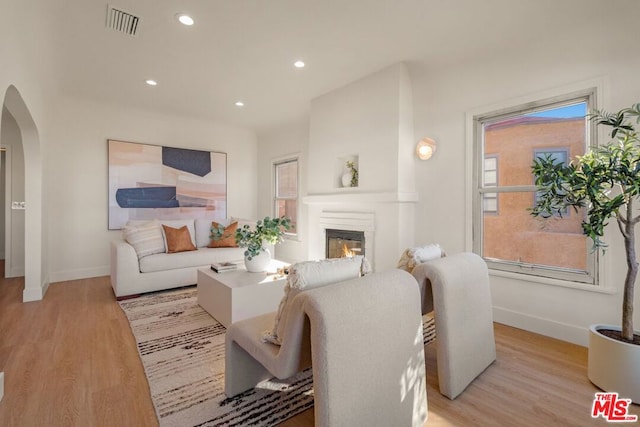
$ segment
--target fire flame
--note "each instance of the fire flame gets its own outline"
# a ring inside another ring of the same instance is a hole
[[[343,246],[342,252],[342,256],[345,257],[351,257],[355,256],[355,252],[349,249],[345,243]]]

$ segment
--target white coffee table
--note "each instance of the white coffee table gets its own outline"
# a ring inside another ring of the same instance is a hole
[[[280,261],[272,260],[266,273],[250,273],[245,270],[244,265],[240,263],[237,271],[217,273],[209,268],[198,269],[197,276],[198,304],[225,327],[237,321],[276,311],[284,293],[285,277],[273,274],[277,269],[289,265]]]

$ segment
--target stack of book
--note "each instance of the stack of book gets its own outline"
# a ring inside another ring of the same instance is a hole
[[[238,270],[237,269],[238,267],[236,263],[228,262],[222,262],[220,263],[212,263],[211,265],[211,269],[217,273],[221,273]]]

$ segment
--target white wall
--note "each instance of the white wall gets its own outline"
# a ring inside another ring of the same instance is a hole
[[[276,246],[275,250],[277,259],[292,263],[306,260],[307,225],[308,217],[307,206],[302,203],[302,199],[307,193],[307,176],[308,164],[307,151],[309,135],[309,123],[306,120],[289,124],[259,136],[258,149],[258,219],[267,216],[273,216],[273,188],[274,182],[273,165],[275,161],[294,156],[299,156],[299,206],[298,233],[295,238],[288,238],[283,242]]]
[[[403,250],[413,245],[414,239],[413,235],[415,191],[412,85],[406,65],[402,63],[397,63],[323,95],[311,101],[308,174],[309,194],[305,201],[309,205],[307,251],[309,259],[325,258],[325,231],[319,224],[327,212],[369,213],[373,214],[372,244],[365,254],[375,270],[384,270],[395,266]],[[341,188],[339,180],[344,164],[344,158],[352,155],[358,157],[359,184],[357,188]]]
[[[274,160],[296,153],[301,153],[300,173],[301,177],[300,195],[301,199],[299,236],[276,247],[277,257],[290,262],[323,258],[324,231],[318,225],[322,211],[374,212],[376,218],[375,251],[367,257],[380,269],[393,267],[403,249],[413,244],[413,203],[399,203],[394,198],[400,193],[411,193],[415,190],[413,145],[413,114],[411,82],[405,64],[395,64],[312,100],[309,122],[291,124],[259,137],[259,216],[271,214],[273,176],[271,168]],[[359,156],[360,184],[358,188],[341,188],[339,181],[343,166],[339,160],[352,155]],[[323,201],[308,201],[318,195]]]
[[[423,64],[412,64],[416,136],[431,136],[439,142],[438,151],[431,160],[420,164],[416,172],[420,195],[416,231],[419,242],[439,242],[449,254],[471,249],[465,246],[469,230],[465,231],[465,187],[469,182],[465,168],[465,113],[482,106],[502,102],[595,78],[601,78],[605,81],[604,97],[599,103],[602,108],[616,110],[640,101],[640,84],[637,73],[640,62],[640,56],[636,55],[635,37],[629,29],[634,27],[632,13],[614,23],[604,21],[599,29],[578,24],[563,37],[547,40],[532,41],[530,46],[471,63],[460,62],[436,68]],[[614,225],[605,260],[609,265],[605,286],[615,288],[613,295],[529,282],[510,278],[491,276],[491,284],[496,320],[505,323],[584,345],[587,341],[587,326],[594,323],[620,324],[621,291],[626,269],[621,239]],[[636,310],[634,318],[636,325],[640,325],[640,310]],[[640,298],[636,291],[636,307]]]
[[[312,100],[310,116],[309,165],[308,171],[309,181],[309,194],[320,194],[333,193],[340,190],[339,178],[344,166],[338,159],[357,154],[359,158],[359,182],[358,191],[367,192],[387,192],[408,191],[398,185],[413,185],[412,169],[401,169],[398,162],[400,141],[406,144],[407,124],[401,113],[411,115],[410,81],[404,64],[396,64],[386,68]],[[409,174],[410,179],[400,178]]]
[[[177,147],[227,152],[228,215],[246,218],[255,218],[257,206],[257,151],[255,134],[248,130],[190,118],[157,114],[128,108],[121,105],[113,106],[82,99],[65,97],[60,99],[56,107],[51,150],[48,157],[46,167],[49,190],[48,197],[50,228],[50,271],[52,282],[109,274],[109,243],[122,232],[107,230],[108,208],[108,178],[107,139],[112,139]]]

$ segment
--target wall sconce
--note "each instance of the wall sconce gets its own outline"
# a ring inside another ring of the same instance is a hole
[[[436,150],[436,143],[433,139],[429,138],[423,138],[417,143],[416,148],[416,155],[422,160],[427,160],[432,157]]]

